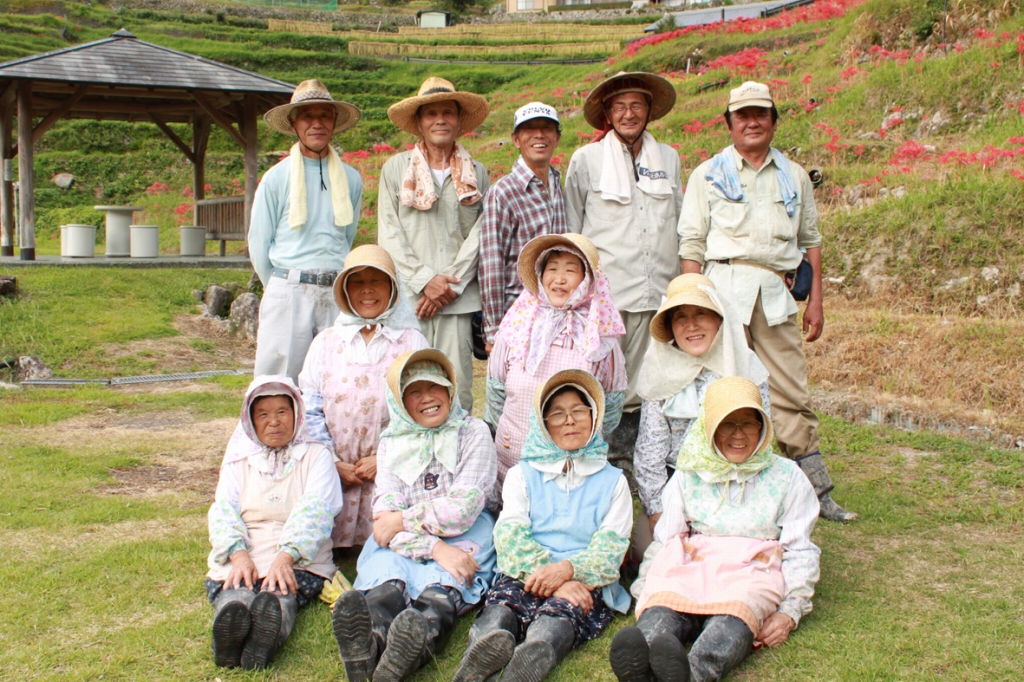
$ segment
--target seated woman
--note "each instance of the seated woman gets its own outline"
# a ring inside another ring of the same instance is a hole
[[[570,233],[562,235],[546,235],[530,240],[520,254],[518,264],[524,290],[502,320],[488,362],[487,399],[484,418],[494,429],[499,464],[498,475],[499,487],[504,482],[506,470],[518,463],[526,433],[536,389],[556,372],[565,369],[582,369],[598,378],[607,397],[602,432],[606,437],[618,425],[627,384],[624,358],[618,342],[625,329],[611,296],[610,284],[600,265],[597,250],[586,237]]]
[[[334,548],[361,546],[373,531],[371,506],[377,467],[376,452],[380,434],[389,422],[385,394],[384,375],[396,356],[428,346],[407,297],[400,294],[396,268],[390,255],[378,245],[364,245],[351,250],[334,282],[334,298],[341,311],[333,326],[318,334],[311,344],[298,380],[307,408],[307,423],[310,435],[333,450],[337,470],[342,482],[344,506],[335,519],[332,539]]]
[[[332,561],[330,534],[334,516],[342,506],[341,490],[330,451],[317,442],[311,442],[304,428],[304,409],[300,393],[288,376],[259,376],[251,383],[243,403],[240,423],[229,443],[220,472],[215,501],[208,513],[211,550],[205,587],[214,606],[213,653],[217,666],[263,669],[290,634],[298,609],[317,597],[324,583],[337,571]]]
[[[575,647],[600,635],[615,612],[628,613],[631,598],[618,582],[620,565],[627,547],[632,521],[632,502],[627,482],[620,470],[607,463],[607,446],[600,433],[604,400],[602,388],[593,376],[580,370],[565,370],[557,373],[536,390],[529,430],[519,463],[508,471],[504,486],[504,508],[494,530],[499,573],[471,630],[468,647],[455,678],[457,682],[483,681],[503,667],[502,682],[539,682]],[[517,638],[526,640],[513,650]]]
[[[611,667],[620,681],[676,682],[720,680],[742,662],[756,644],[772,647],[782,644],[812,606],[811,600],[819,577],[820,550],[809,539],[820,509],[811,485],[796,463],[772,453],[772,427],[757,386],[743,377],[725,377],[707,387],[703,407],[684,441],[674,473],[663,494],[664,510],[632,591],[637,598],[637,625],[619,630],[610,650]],[[688,656],[682,642],[695,640]]]
[[[670,281],[664,301],[650,324],[651,340],[637,381],[637,392],[643,399],[638,437],[634,449],[634,472],[644,513],[636,522],[630,557],[640,563],[651,540],[654,527],[663,512],[662,492],[673,471],[682,441],[694,422],[708,385],[723,376],[743,376],[758,384],[764,410],[770,417],[768,373],[756,354],[748,348],[743,325],[733,314],[727,302],[722,300],[712,282],[701,274],[685,274]]]
[[[374,533],[366,542],[357,563],[356,589],[342,594],[333,610],[333,629],[349,682],[397,682],[408,678],[444,646],[458,617],[480,602],[492,578],[495,558],[492,536],[494,520],[484,506],[493,505],[497,463],[487,424],[468,415],[458,402],[454,367],[440,350],[424,349],[399,356],[387,371],[387,400],[391,421],[381,436],[376,494],[374,501]]]

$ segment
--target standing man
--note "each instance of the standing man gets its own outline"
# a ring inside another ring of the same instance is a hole
[[[854,521],[858,516],[840,507],[828,494],[833,486],[819,451],[818,420],[811,408],[801,330],[797,322],[798,307],[784,279],[801,265],[804,250],[814,274],[801,327],[809,343],[820,337],[824,326],[822,293],[821,244],[813,186],[805,170],[771,146],[779,115],[767,85],[748,81],[731,91],[725,117],[733,144],[695,169],[689,179],[678,227],[683,272],[705,272],[745,323],[748,343],[768,369],[773,424],[782,455],[797,462],[811,482],[820,501],[820,517],[835,521]]]
[[[432,76],[421,85],[418,95],[402,100],[388,108],[388,117],[400,129],[420,137],[413,149],[394,155],[382,168],[378,207],[378,243],[390,253],[411,296],[423,332],[431,346],[442,351],[455,365],[460,403],[465,409],[472,409],[472,318],[481,308],[477,275],[480,223],[489,182],[485,166],[474,160],[456,138],[473,130],[485,120],[490,110],[483,96],[456,90],[451,82]]]
[[[561,128],[556,109],[542,102],[532,102],[515,111],[512,142],[521,152],[510,173],[497,181],[484,199],[484,212],[480,236],[480,260],[478,274],[481,290],[485,347],[489,355],[501,320],[524,288],[518,274],[518,256],[527,242],[543,234],[563,234],[566,230],[566,215],[559,171],[551,166],[551,159],[560,140]]]
[[[626,360],[628,383],[620,425],[609,439],[609,460],[621,468],[632,469],[633,448],[639,427],[641,400],[636,391],[636,381],[649,341],[649,324],[658,309],[669,282],[680,273],[676,255],[678,240],[675,230],[682,201],[679,156],[670,146],[658,143],[647,130],[648,124],[670,113],[677,96],[669,81],[648,72],[619,73],[598,85],[588,97],[584,107],[585,119],[600,132],[595,142],[582,147],[573,154],[566,176],[567,230],[585,235],[595,244],[611,284],[613,298],[627,331],[620,341]]]
[[[276,131],[298,138],[287,156],[265,173],[256,192],[249,231],[249,246],[252,263],[265,289],[261,304],[254,375],[286,374],[296,381],[314,335],[331,326],[339,313],[333,294],[333,280],[350,250],[357,231],[363,184],[358,171],[343,163],[329,141],[335,135],[356,125],[362,113],[350,103],[333,100],[325,85],[316,80],[306,80],[297,87],[289,104],[276,107],[264,114],[267,124]]]

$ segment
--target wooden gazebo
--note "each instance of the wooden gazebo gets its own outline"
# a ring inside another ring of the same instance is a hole
[[[122,28],[107,39],[14,60],[0,64],[0,151],[3,155],[0,176],[0,224],[2,228],[2,255],[14,255],[13,158],[18,155],[20,216],[21,260],[35,260],[34,216],[33,145],[60,118],[72,118],[152,122],[161,129],[192,163],[195,201],[204,199],[204,166],[207,143],[212,124],[224,129],[244,150],[245,226],[248,222],[257,184],[257,117],[274,106],[288,102],[295,86],[230,66],[146,42]],[[193,131],[191,145],[183,141],[167,124],[191,123]],[[13,120],[17,115],[17,145],[13,143]]]

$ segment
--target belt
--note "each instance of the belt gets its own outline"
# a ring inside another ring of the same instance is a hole
[[[787,275],[791,275],[794,271],[789,271],[783,272],[777,271],[762,264],[750,261],[738,259],[721,259],[712,261],[720,264],[735,265],[743,265],[753,267],[771,272],[784,280]]]
[[[306,271],[300,271],[299,279],[299,283],[306,284],[314,284],[320,286],[332,286],[337,275],[337,271],[333,271],[321,273]],[[272,276],[288,279],[291,271],[286,268],[273,267]]]

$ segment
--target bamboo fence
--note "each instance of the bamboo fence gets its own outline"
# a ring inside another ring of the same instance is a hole
[[[417,45],[387,42],[349,41],[348,48],[350,54],[364,56],[407,55],[418,54],[471,55],[505,55],[513,53],[549,55],[610,54],[621,49],[621,43],[617,41],[609,41],[551,44],[532,44],[509,46],[435,45],[437,46]]]
[[[494,24],[490,25],[462,24],[441,29],[425,29],[417,27],[399,27],[399,35],[411,37],[446,37],[459,35],[530,36],[537,34],[553,34],[621,39],[630,39],[644,36],[643,26],[601,26],[582,24],[567,24],[555,23],[533,24],[523,23],[521,24]]]
[[[301,21],[285,20],[271,18],[268,21],[268,29],[272,31],[322,35],[332,35],[335,33],[332,29],[332,23],[305,22]]]

